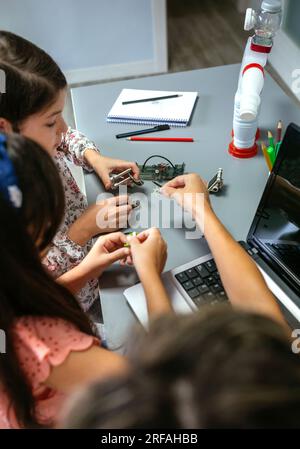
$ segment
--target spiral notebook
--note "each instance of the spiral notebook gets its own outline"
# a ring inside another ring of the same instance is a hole
[[[123,89],[120,94],[109,113],[107,117],[107,122],[148,125],[168,124],[175,127],[183,127],[188,125],[195,105],[198,93],[196,92],[183,92],[163,91],[128,89]],[[128,101],[166,96],[176,94],[180,95],[179,97],[161,100],[123,105],[122,103]]]

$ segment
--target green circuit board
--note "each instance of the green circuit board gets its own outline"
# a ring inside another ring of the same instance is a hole
[[[165,163],[158,163],[160,164],[145,165],[147,166],[138,165],[140,172],[140,176],[143,181],[165,181],[170,180],[180,175],[184,174],[185,168],[185,164],[178,164],[173,167],[172,165]]]

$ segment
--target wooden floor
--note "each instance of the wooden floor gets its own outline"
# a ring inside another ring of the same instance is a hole
[[[239,13],[236,6],[238,0],[167,0],[168,34],[169,72],[175,72],[237,63],[241,63],[246,42],[250,34],[244,30],[244,14]],[[267,70],[284,91],[299,105],[299,102],[272,67],[268,63]]]
[[[244,16],[237,11],[234,0],[167,0],[168,32],[169,68],[170,72],[217,66],[241,62],[244,46],[249,34],[243,30]]]

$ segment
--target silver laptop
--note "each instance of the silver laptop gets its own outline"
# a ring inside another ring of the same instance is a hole
[[[267,284],[278,300],[288,321],[294,327],[300,320],[300,128],[292,123],[287,130],[277,159],[269,178],[247,237],[247,242],[239,242],[255,261],[265,279]],[[214,306],[228,300],[215,263],[207,245],[204,240],[207,251],[205,255],[186,264],[178,267],[163,274],[162,279],[173,305],[174,310],[178,313],[189,313],[204,305]],[[146,327],[148,322],[148,315],[145,295],[141,283],[127,289],[124,293],[129,305],[141,323]]]

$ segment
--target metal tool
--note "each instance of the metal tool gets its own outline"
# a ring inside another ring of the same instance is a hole
[[[142,180],[136,180],[133,175],[132,170],[131,168],[130,168],[120,173],[113,173],[110,175],[110,179],[112,184],[111,190],[116,190],[119,186],[133,182],[136,185],[141,186],[144,184]]]
[[[209,181],[208,186],[207,188],[209,193],[218,193],[222,188],[224,184],[223,179],[223,169],[221,168],[219,168],[215,176]]]

